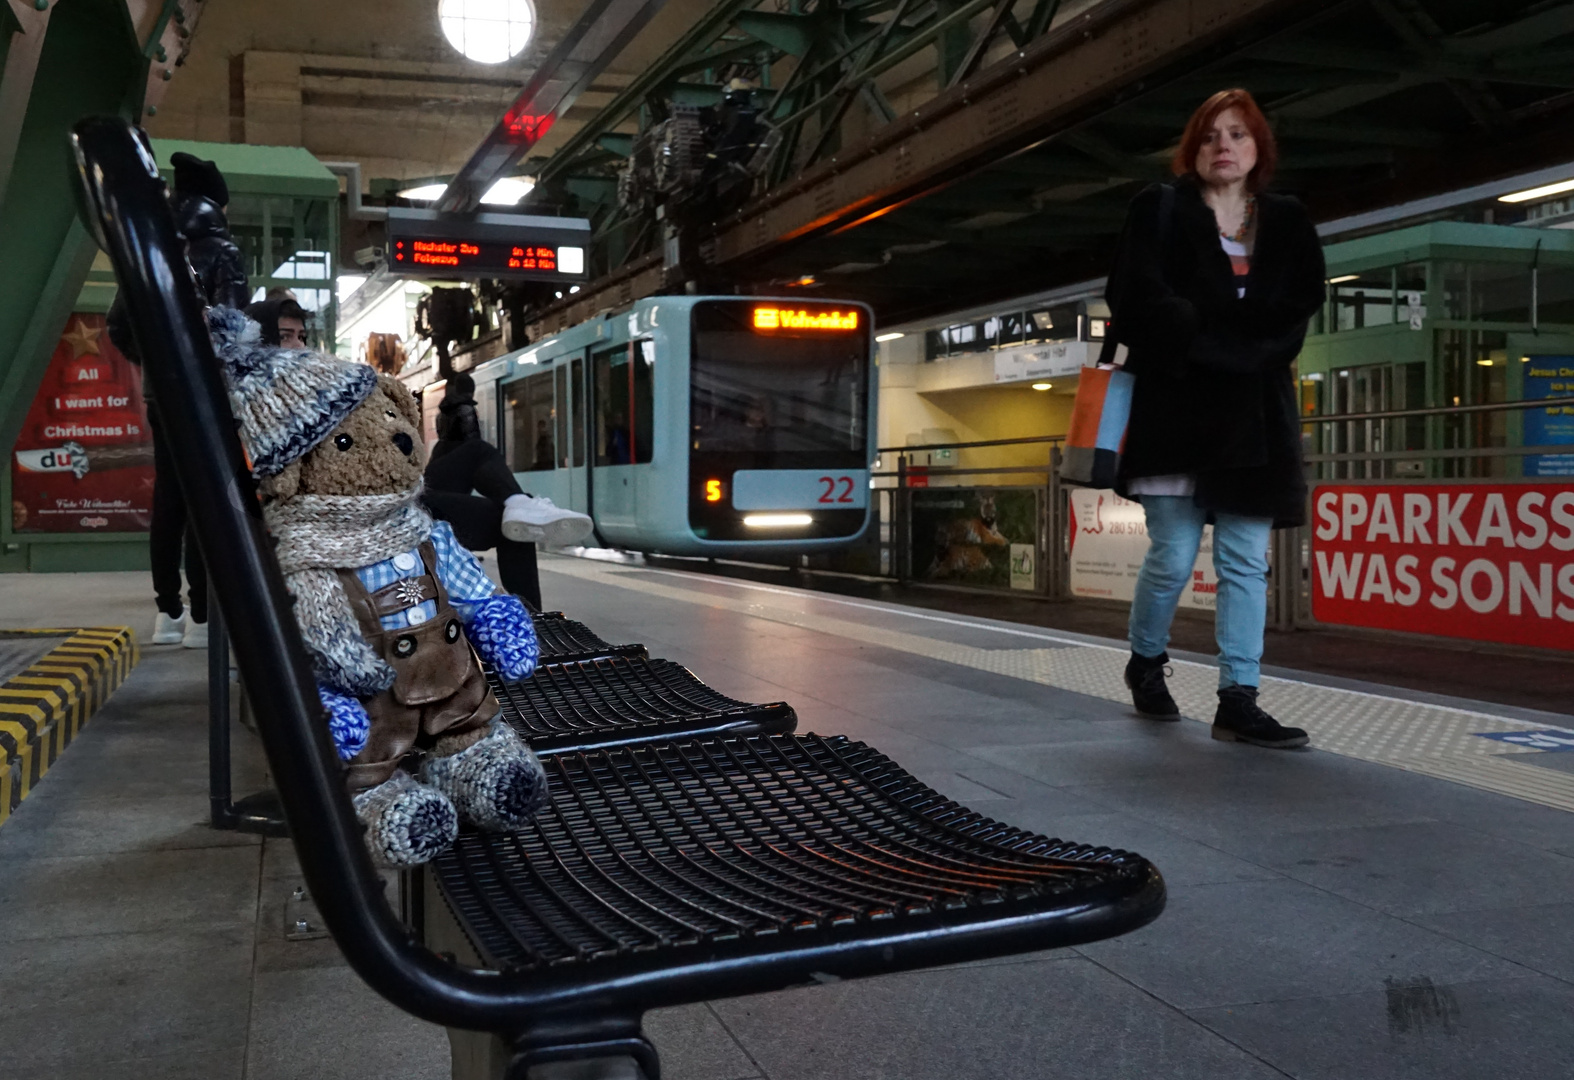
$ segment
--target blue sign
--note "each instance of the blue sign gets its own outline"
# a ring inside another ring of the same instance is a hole
[[[1532,355],[1524,365],[1524,400],[1541,400],[1574,396],[1574,356]],[[1523,425],[1523,446],[1574,445],[1574,405],[1525,409]],[[1574,454],[1527,455],[1524,459],[1524,475],[1528,477],[1574,477]]]
[[[1527,747],[1543,751],[1557,752],[1574,750],[1574,731],[1559,729],[1481,733],[1474,733],[1480,737]]]

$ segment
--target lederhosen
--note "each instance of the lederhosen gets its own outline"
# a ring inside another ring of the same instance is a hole
[[[371,722],[367,743],[348,765],[348,786],[353,791],[366,790],[389,779],[410,750],[428,747],[440,736],[461,734],[485,726],[500,710],[435,569],[435,553],[429,540],[418,545],[424,572],[370,593],[353,569],[337,571],[367,643],[393,667],[396,676],[392,687],[363,702]],[[396,629],[383,629],[381,618],[435,599],[437,613],[423,624]]]

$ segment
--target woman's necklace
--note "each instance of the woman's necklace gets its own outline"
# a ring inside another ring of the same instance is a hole
[[[1239,228],[1233,233],[1226,232],[1221,226],[1218,231],[1222,238],[1238,243],[1242,242],[1252,227],[1255,211],[1255,196],[1248,196],[1245,208]]]

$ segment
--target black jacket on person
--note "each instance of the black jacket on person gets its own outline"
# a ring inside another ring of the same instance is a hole
[[[225,305],[243,310],[250,302],[250,294],[241,251],[232,239],[223,209],[204,196],[176,194],[172,206],[178,227],[187,244],[187,259],[194,273],[200,293],[208,306]],[[140,365],[141,357],[131,334],[122,292],[117,294],[105,321],[112,343],[132,362]]]
[[[1230,260],[1221,248],[1216,219],[1194,176],[1175,181],[1168,226],[1161,222],[1162,185],[1152,185],[1133,199],[1106,292],[1112,315],[1111,334],[1129,349],[1124,368],[1135,376],[1135,391],[1117,487],[1125,495],[1133,478],[1186,473],[1196,476],[1196,504],[1210,511],[1273,518],[1278,528],[1304,522],[1306,487],[1292,365],[1301,348],[1309,319],[1323,302],[1325,271],[1320,239],[1300,201],[1266,192],[1257,194],[1255,238],[1245,296],[1238,298]]]

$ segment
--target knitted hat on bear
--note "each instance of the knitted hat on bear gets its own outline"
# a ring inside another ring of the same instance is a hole
[[[283,349],[262,344],[259,325],[234,308],[216,306],[208,310],[209,327],[216,353],[222,364],[232,404],[252,466],[253,476],[259,480],[275,475],[311,451],[376,390],[377,375],[373,368],[312,350]]]

